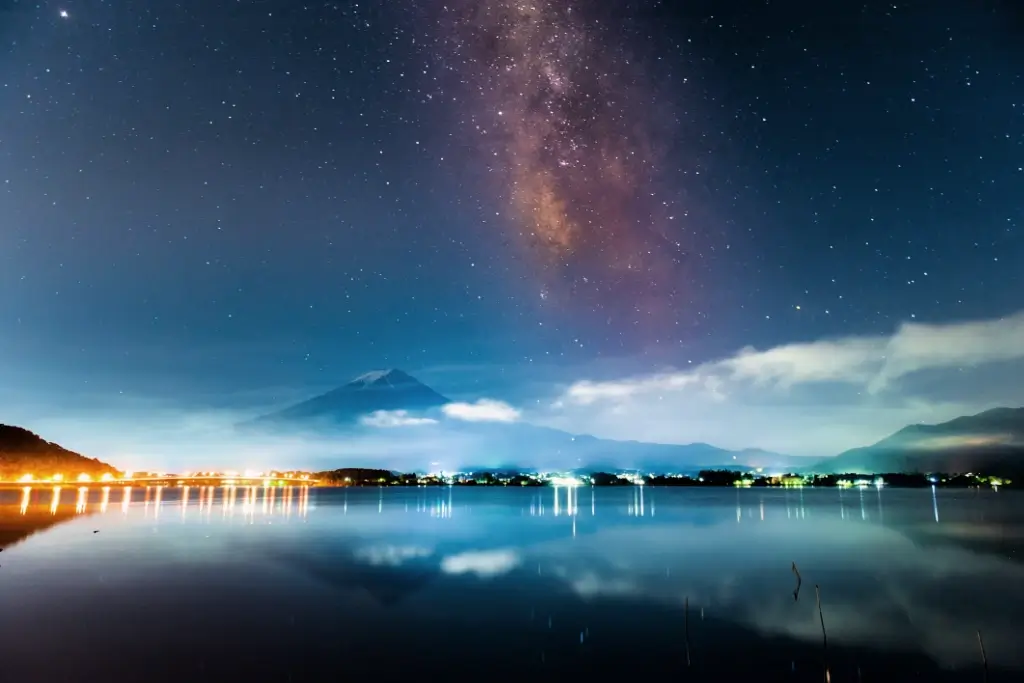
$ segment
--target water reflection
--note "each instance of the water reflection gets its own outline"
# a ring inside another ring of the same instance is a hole
[[[674,670],[685,667],[684,628],[694,660],[721,672],[747,658],[797,679],[812,667],[821,681],[821,626],[811,586],[820,586],[832,676],[852,681],[859,665],[883,672],[911,654],[965,669],[973,681],[979,665],[976,632],[981,629],[992,668],[1024,666],[1018,613],[1024,606],[1024,566],[1014,559],[1024,546],[1024,498],[1012,491],[986,495],[946,490],[690,490],[564,486],[553,489],[402,489],[316,490],[255,485],[74,489],[27,487],[0,492],[0,525],[5,545],[15,545],[37,531],[52,530],[5,556],[0,610],[26,616],[24,626],[0,650],[4,662],[41,664],[44,641],[57,637],[75,652],[95,642],[91,633],[102,632],[140,658],[189,633],[180,676],[201,681],[200,662],[252,659],[274,647],[296,652],[293,661],[336,649],[352,662],[377,661],[390,647],[392,660],[426,666],[432,659],[466,667],[477,651],[486,667],[542,667],[539,672],[577,672],[579,667],[635,660]],[[230,645],[222,628],[199,616],[216,612],[237,615]],[[128,628],[143,614],[160,615],[152,632]],[[88,679],[121,680],[98,662]],[[278,627],[259,615],[268,610],[289,616]],[[794,601],[792,566],[807,584]],[[917,658],[910,668],[932,675],[926,659]],[[277,679],[314,680],[287,669]],[[52,680],[77,678],[48,669]]]

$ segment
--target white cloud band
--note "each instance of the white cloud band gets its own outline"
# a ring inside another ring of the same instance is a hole
[[[458,402],[446,404],[442,409],[443,413],[449,418],[472,422],[498,422],[509,423],[519,421],[521,412],[505,402],[489,399],[481,399],[473,403]]]
[[[428,425],[437,423],[437,420],[431,418],[417,417],[412,416],[405,410],[397,410],[391,411],[379,410],[361,418],[360,422],[366,426],[384,428],[390,428]]]

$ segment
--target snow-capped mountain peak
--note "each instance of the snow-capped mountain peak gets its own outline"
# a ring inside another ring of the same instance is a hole
[[[408,374],[398,369],[383,369],[368,372],[353,379],[346,385],[352,388],[367,387],[377,387],[394,386],[416,384],[421,384]]]

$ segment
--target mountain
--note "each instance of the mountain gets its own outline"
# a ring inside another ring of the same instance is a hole
[[[0,479],[9,481],[18,479],[26,474],[30,474],[37,478],[47,478],[59,473],[68,478],[73,478],[82,473],[95,477],[108,473],[115,475],[119,472],[112,466],[95,459],[89,458],[68,450],[54,443],[48,442],[37,435],[23,428],[0,424]]]
[[[702,469],[750,468],[789,469],[798,458],[757,450],[731,451],[704,443],[670,444],[605,439],[587,435],[574,434],[561,430],[524,423],[479,423],[459,427],[459,432],[476,436],[481,455],[486,454],[486,462],[479,459],[470,461],[482,469],[500,462],[504,469],[521,469],[544,468],[554,470],[616,471],[622,469],[634,469],[650,472],[668,472],[695,473]],[[439,425],[440,428],[453,429],[451,425]]]
[[[926,472],[960,473],[973,472],[1001,475],[1024,473],[1024,408],[997,408],[971,416],[964,416],[936,425],[911,425],[870,446],[849,450],[818,464],[817,470],[836,473],[857,472],[873,473],[896,472]]]
[[[369,372],[336,389],[277,412],[262,416],[253,421],[250,425],[282,425],[307,426],[316,423],[327,425],[342,425],[356,423],[359,419],[376,411],[394,411],[398,410],[415,411],[437,408],[451,401],[399,369],[388,369]]]
[[[488,468],[609,469],[634,468],[652,471],[695,471],[703,468],[734,467],[786,468],[793,466],[795,459],[759,450],[729,451],[706,444],[680,445],[608,440],[520,422],[467,422],[445,417],[440,408],[450,400],[402,371],[393,369],[370,372],[332,391],[244,424],[267,433],[300,430],[306,434],[320,433],[338,444],[336,461],[321,463],[327,467],[443,468],[448,469]],[[378,411],[405,411],[401,417],[418,424],[367,425],[362,419]]]

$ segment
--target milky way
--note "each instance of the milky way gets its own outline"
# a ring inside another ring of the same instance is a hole
[[[445,31],[456,72],[469,87],[473,103],[462,120],[489,159],[490,171],[499,179],[512,211],[511,229],[539,260],[545,273],[564,290],[604,309],[612,297],[634,310],[675,297],[683,287],[684,246],[681,242],[672,199],[656,189],[667,140],[656,138],[666,122],[668,109],[643,77],[643,67],[630,59],[622,25],[583,14],[583,4],[561,0],[468,0],[448,10]]]

